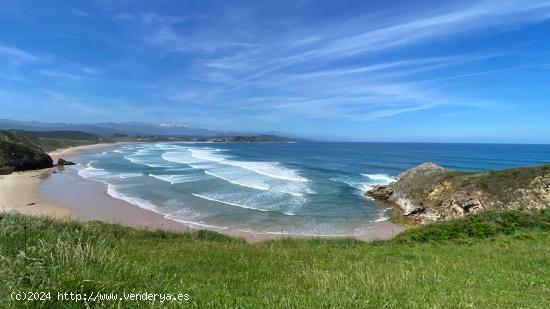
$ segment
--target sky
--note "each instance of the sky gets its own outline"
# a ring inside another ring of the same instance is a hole
[[[535,143],[550,143],[550,1],[521,0],[473,1],[323,1],[319,0],[265,1],[146,1],[136,0],[42,1],[0,0],[0,118],[52,122],[114,122],[137,121],[243,132],[279,132],[323,140],[372,141]]]

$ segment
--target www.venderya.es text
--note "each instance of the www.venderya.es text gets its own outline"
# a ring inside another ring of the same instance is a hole
[[[84,302],[99,302],[122,301],[140,302],[138,301],[157,302],[163,303],[166,302],[186,302],[190,300],[190,295],[186,293],[162,293],[140,292],[131,292],[125,293],[107,292],[52,292],[48,291],[42,292],[26,292],[12,292],[10,296],[12,300],[17,301],[61,301]]]

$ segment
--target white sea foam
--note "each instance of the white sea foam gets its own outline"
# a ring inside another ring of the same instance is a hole
[[[125,159],[135,164],[143,165],[151,167],[169,167],[169,165],[156,163],[151,162],[142,156],[142,155],[133,154],[131,155],[124,156],[124,160]]]
[[[243,208],[248,209],[258,210],[260,211],[267,212],[271,210],[262,209],[236,203],[227,201],[225,201],[215,198],[200,194],[192,193],[193,196],[211,201],[215,202]]]
[[[167,161],[172,162],[183,164],[188,164],[199,163],[202,161],[199,159],[193,158],[187,150],[186,152],[183,148],[182,151],[174,151],[166,152],[161,155],[162,158]]]
[[[77,173],[82,177],[88,179],[113,179],[115,178],[124,179],[143,176],[143,173],[123,173],[109,172],[103,169],[96,168],[89,166],[81,170]]]
[[[308,179],[298,175],[295,171],[281,166],[278,162],[250,162],[228,161],[227,160],[220,163],[225,164],[241,167],[247,169],[259,174],[274,178],[291,181],[306,182],[310,181]]]
[[[206,174],[223,180],[233,184],[258,190],[265,191],[271,190],[289,194],[296,196],[302,196],[306,193],[311,194],[315,193],[307,187],[306,183],[308,179],[301,177],[293,170],[286,168],[275,162],[250,162],[231,160],[219,149],[209,148],[198,148],[188,147],[177,151],[167,152],[162,154],[162,158],[167,161],[188,165],[193,168],[198,169],[202,169]]]
[[[387,221],[391,218],[386,216],[381,216],[381,217],[371,222],[382,222]]]
[[[108,184],[108,188],[107,192],[111,197],[125,201],[138,206],[145,209],[151,210],[155,210],[156,206],[152,203],[138,197],[131,197],[119,191],[117,186],[110,184]]]
[[[235,180],[235,177],[225,175],[207,170],[205,173],[206,174],[211,176],[216,177],[231,183],[234,184],[254,189],[266,191],[270,189],[270,186],[260,181],[260,182],[256,181],[253,179],[248,178],[243,178]]]
[[[394,181],[396,179],[388,175],[382,174],[360,174],[370,179],[369,183],[365,185],[364,189],[361,191],[366,192],[370,190],[376,185],[387,185]]]
[[[172,184],[185,183],[198,181],[206,179],[204,178],[206,177],[200,175],[180,174],[162,175],[150,174],[148,175],[152,177]]]
[[[88,179],[112,179],[116,178],[123,179],[143,176],[143,173],[125,173],[109,172],[104,169],[93,167],[95,166],[91,165],[97,161],[91,161],[87,163],[85,168],[79,170],[78,173],[81,177]]]
[[[311,190],[303,182],[296,182],[282,181],[278,179],[265,178],[264,176],[245,170],[234,167],[220,167],[216,169],[214,168],[204,170],[205,174],[218,178],[233,184],[258,190],[265,191],[274,191],[289,194],[295,196],[303,196],[305,193],[312,194],[316,193]]]
[[[308,179],[298,175],[296,171],[282,166],[277,162],[251,162],[231,160],[219,153],[220,151],[216,149],[210,149],[206,148],[202,149],[194,148],[189,148],[188,150],[191,154],[191,156],[197,159],[207,161],[212,161],[221,164],[243,168],[268,177],[284,180],[304,182],[310,181]]]
[[[360,191],[362,195],[369,190],[375,185],[385,185],[390,183],[395,180],[393,177],[383,174],[360,174],[368,179],[368,181],[364,181],[364,179],[361,179],[357,176],[353,177],[349,176],[345,176],[332,178],[330,180],[343,183]]]
[[[230,227],[212,225],[199,222],[190,221],[188,220],[184,220],[179,218],[175,215],[166,215],[165,218],[182,223],[193,228],[203,228],[213,230],[226,230]]]
[[[347,185],[353,188],[357,189],[361,191],[366,191],[370,188],[371,184],[351,179],[351,178],[342,177],[339,177],[335,178],[330,178],[331,181],[339,182]]]
[[[199,169],[206,170],[211,169],[216,167],[216,166],[210,163],[193,163],[188,165],[194,169]]]
[[[370,179],[372,183],[372,184],[383,185],[389,184],[395,180],[394,178],[388,175],[382,174],[360,174]]]
[[[265,209],[260,208],[247,205],[230,201],[219,199],[221,198],[209,196],[202,194],[200,194],[192,193],[193,196],[207,200],[232,206],[234,206],[246,209],[256,210],[264,212],[278,212],[277,210]],[[288,212],[281,212],[284,214],[292,216],[294,215],[294,213]]]
[[[91,178],[104,177],[109,175],[110,173],[103,169],[95,168],[89,164],[86,168],[79,170],[78,173],[81,177],[86,178]]]
[[[79,171],[79,175],[84,178],[101,182],[107,185],[107,194],[112,197],[129,203],[146,210],[162,215],[167,219],[182,223],[195,228],[203,228],[219,230],[227,229],[227,227],[216,226],[182,219],[178,215],[181,211],[174,213],[169,213],[160,210],[158,206],[151,202],[136,196],[130,196],[120,191],[123,187],[123,186],[113,184],[108,182],[108,178],[113,178],[114,173],[110,173],[103,169],[93,167],[92,164],[97,161],[92,161],[87,164],[85,168]],[[141,176],[144,174],[138,173],[123,173],[117,175],[122,177],[137,176]]]
[[[119,174],[114,174],[119,178],[125,179],[128,178],[140,177],[144,175],[141,173],[121,173]]]
[[[202,160],[209,161],[220,162],[226,160],[226,158],[222,156],[214,154],[219,150],[208,148],[201,148],[203,149],[195,148],[190,148],[187,150],[191,153],[192,157]]]

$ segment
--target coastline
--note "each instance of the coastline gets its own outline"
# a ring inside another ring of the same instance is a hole
[[[83,154],[90,151],[103,148],[115,147],[121,145],[127,144],[131,144],[134,142],[120,142],[116,143],[104,143],[88,145],[79,146],[60,149],[53,151],[48,153],[55,163],[60,158],[69,159],[73,158],[78,155]]]
[[[145,229],[159,229],[180,232],[198,228],[190,224],[167,218],[162,214],[146,209],[109,195],[107,184],[85,179],[79,176],[75,169],[61,167],[39,171],[17,173],[0,178],[0,208],[10,211],[16,211],[36,215],[44,215],[74,220],[88,221],[93,220]],[[364,241],[391,239],[405,229],[400,226],[388,221],[366,223],[361,234],[348,236]],[[312,237],[305,235],[271,234],[263,234],[231,229],[210,229],[223,234],[244,238],[247,242],[255,242],[285,237],[300,238],[307,238]],[[61,157],[65,159],[72,160],[85,153],[103,148],[115,147],[126,143],[98,144],[74,147],[59,150],[49,153],[55,162]],[[331,238],[322,236],[313,236],[317,238]],[[9,208],[3,205],[17,205]]]
[[[65,219],[78,219],[78,214],[70,207],[44,199],[42,194],[40,188],[44,180],[54,174],[62,172],[63,168],[52,167],[47,169],[17,172],[7,175],[0,175],[0,211],[4,211],[8,212],[13,211],[31,215],[46,216]],[[48,153],[56,163],[59,158],[72,157],[96,149],[112,146],[116,146],[123,143],[104,143],[73,147],[61,149]]]
[[[53,173],[54,169],[47,169],[37,171],[19,172],[0,176],[0,211],[4,212],[9,212],[13,211],[25,214],[44,216],[49,216],[59,218],[67,218],[74,219],[76,215],[72,209],[53,203],[45,201],[39,192],[39,188],[43,180],[48,177]]]

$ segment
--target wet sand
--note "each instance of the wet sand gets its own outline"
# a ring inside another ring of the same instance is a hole
[[[0,208],[10,211],[16,211],[29,214],[43,215],[87,221],[94,220],[147,229],[160,229],[174,231],[185,231],[194,228],[178,221],[165,218],[164,215],[148,210],[109,195],[107,185],[80,177],[74,167],[52,169],[14,174],[6,176],[0,176]],[[357,239],[367,241],[390,239],[405,229],[388,221],[364,224],[361,234],[352,236]],[[74,147],[50,153],[54,161],[61,157],[78,163],[78,156],[90,151],[119,146],[111,144],[100,144],[87,146]],[[259,234],[231,229],[215,229],[214,231],[233,236],[245,238],[249,242],[254,242],[285,237],[305,238],[309,236],[302,236],[283,234]]]
[[[128,142],[122,142],[118,143],[105,143],[89,145],[80,146],[67,148],[54,151],[48,153],[55,163],[59,158],[68,159],[73,159],[77,156],[91,151],[104,148],[108,148],[115,147],[126,144],[131,144]]]
[[[71,209],[58,205],[54,203],[46,202],[39,193],[39,188],[43,180],[51,175],[53,169],[46,170],[23,172],[0,176],[0,211],[5,212],[15,211],[26,214],[38,215],[42,215],[60,218],[74,218],[75,214]]]

